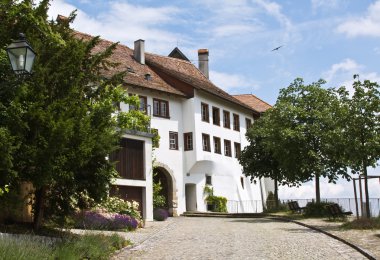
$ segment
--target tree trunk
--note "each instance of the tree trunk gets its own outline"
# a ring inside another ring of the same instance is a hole
[[[44,186],[35,191],[35,200],[34,213],[34,217],[33,224],[34,230],[38,230],[41,226],[43,222],[44,212],[45,207],[46,195],[47,188],[48,187]]]
[[[365,162],[363,162],[363,168],[364,180],[365,190],[365,194],[366,208],[365,206],[366,214],[366,218],[370,218],[370,212],[369,197],[368,184],[367,171],[367,167]]]
[[[320,178],[319,174],[316,174],[315,177],[315,181],[316,197],[316,203],[320,203],[321,200],[320,195],[320,182],[319,178]]]
[[[274,194],[275,204],[275,208],[278,209],[279,207],[278,191],[278,183],[277,179],[274,179]]]

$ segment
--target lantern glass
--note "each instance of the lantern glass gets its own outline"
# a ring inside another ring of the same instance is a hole
[[[21,39],[21,40],[13,42],[7,47],[7,51],[10,62],[12,66],[13,71],[17,74],[20,74],[31,73],[35,57],[36,54],[30,46],[25,39]]]

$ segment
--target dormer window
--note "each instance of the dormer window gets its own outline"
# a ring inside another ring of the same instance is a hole
[[[152,80],[152,78],[151,74],[147,73],[146,75],[145,73],[145,80],[150,81]]]

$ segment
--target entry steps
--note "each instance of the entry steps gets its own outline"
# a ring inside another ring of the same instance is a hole
[[[211,217],[230,218],[261,218],[269,215],[266,214],[264,213],[231,213],[211,212],[185,212],[180,216],[191,217]]]

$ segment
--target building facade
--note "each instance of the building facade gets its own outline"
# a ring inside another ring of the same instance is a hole
[[[266,110],[261,108],[269,105],[252,95],[232,96],[216,86],[208,79],[208,50],[202,49],[198,51],[199,63],[199,68],[193,65],[179,49],[175,48],[169,56],[162,56],[145,52],[144,40],[139,40],[135,42],[134,50],[122,45],[118,45],[111,58],[113,62],[118,62],[118,66],[112,70],[104,72],[105,76],[116,72],[127,71],[124,79],[126,90],[131,94],[138,95],[140,99],[140,109],[144,111],[151,116],[151,128],[157,130],[160,137],[159,146],[153,150],[154,169],[152,175],[154,181],[161,181],[169,212],[173,215],[178,215],[186,211],[207,211],[204,190],[206,185],[213,188],[214,195],[226,197],[229,202],[234,202],[239,212],[261,212],[268,192],[274,188],[270,180],[262,180],[254,184],[242,174],[242,168],[238,161],[240,153],[248,143],[245,135],[249,127],[254,127],[254,121]],[[124,195],[128,197],[128,183],[137,183],[136,180],[124,181],[119,180],[119,184],[124,182],[125,188]],[[103,40],[95,48],[102,50],[113,43]],[[126,111],[133,109],[122,103],[120,109]],[[144,185],[145,193],[150,181],[146,180]],[[84,39],[92,36],[82,34],[78,35]],[[149,167],[144,169],[146,178],[148,175]],[[146,199],[144,203],[150,203],[150,199]],[[247,97],[252,102],[246,102]]]

